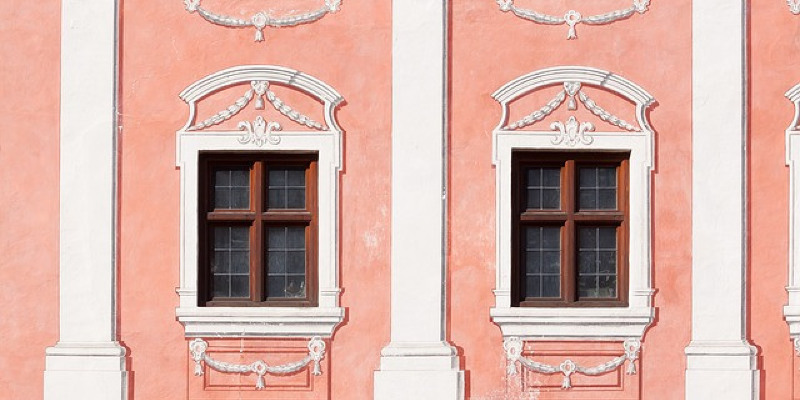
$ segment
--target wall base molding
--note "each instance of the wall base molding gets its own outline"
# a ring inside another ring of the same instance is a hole
[[[44,400],[62,400],[69,399],[92,400],[127,399],[128,385],[128,374],[126,370],[126,349],[115,342],[88,342],[72,343],[60,342],[54,346],[46,349],[46,365],[44,375]]]
[[[393,342],[383,349],[381,353],[381,369],[374,374],[374,400],[399,400],[403,399],[430,400],[464,400],[464,372],[459,370],[459,361],[454,348],[445,342],[425,342],[403,343]]]
[[[750,400],[759,398],[759,390],[760,372],[757,368],[756,348],[745,341],[692,341],[685,350],[687,358],[686,381],[686,400],[704,400],[714,398],[730,400]]]

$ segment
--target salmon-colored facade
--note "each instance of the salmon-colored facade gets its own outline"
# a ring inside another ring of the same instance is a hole
[[[798,25],[793,3],[695,0],[508,1],[210,0],[110,2],[90,0],[26,3],[3,8],[0,30],[0,109],[6,110],[0,141],[0,283],[0,399],[477,399],[800,399],[800,347],[795,347],[793,288],[793,198],[800,196],[791,171],[791,133],[799,131],[789,89],[800,83]],[[513,189],[505,165],[523,153],[628,154],[632,177],[622,199],[631,206],[624,223],[642,235],[620,236],[630,250],[619,258],[619,268],[627,268],[628,298],[616,306],[523,307],[503,304],[518,291],[506,255],[516,248],[505,233]],[[315,303],[310,307],[205,307],[199,222],[203,217],[198,161],[207,154],[313,154],[320,159],[317,244]],[[271,27],[286,15],[308,19],[295,27]],[[86,311],[65,297],[76,296],[110,313]],[[592,129],[569,131],[570,116],[593,124]],[[104,65],[109,76],[93,75],[79,67]],[[80,161],[100,153],[108,155],[109,164]],[[261,116],[281,129],[257,130]],[[314,359],[315,337],[323,342],[322,357]],[[735,300],[717,303],[718,294],[714,286]],[[715,207],[725,218],[702,219]],[[286,371],[261,370],[259,360]],[[88,187],[65,184],[85,176]],[[114,235],[96,231],[94,217]],[[546,23],[532,22],[543,15],[558,17]],[[95,258],[94,247],[114,256]],[[612,15],[601,23],[591,23],[596,15]],[[622,342],[642,347],[628,353]],[[85,92],[73,88],[97,81]],[[719,267],[708,253],[720,252]],[[104,134],[113,146],[97,144]],[[519,337],[522,353],[512,353]],[[577,38],[566,38],[573,24]]]

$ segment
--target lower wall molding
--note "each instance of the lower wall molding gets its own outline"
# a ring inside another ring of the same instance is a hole
[[[635,362],[638,358],[642,343],[637,339],[628,339],[623,344],[624,354],[593,367],[584,367],[568,358],[557,366],[535,361],[522,355],[523,349],[523,341],[515,336],[504,340],[503,346],[508,363],[507,370],[507,375],[517,375],[517,364],[526,369],[543,374],[553,374],[560,373],[564,376],[561,389],[572,389],[571,376],[575,374],[594,376],[601,375],[617,369],[627,362],[626,374],[631,375],[636,374]]]
[[[202,376],[204,373],[202,363],[212,369],[224,373],[237,373],[242,374],[255,373],[258,377],[255,386],[257,390],[265,389],[265,374],[280,376],[297,372],[312,364],[312,374],[318,376],[322,374],[320,364],[324,356],[326,346],[324,341],[319,337],[313,337],[308,343],[308,355],[299,361],[276,365],[269,365],[266,361],[258,360],[250,363],[242,364],[216,360],[207,354],[208,344],[205,340],[197,338],[189,342],[189,350],[195,365],[194,376]]]

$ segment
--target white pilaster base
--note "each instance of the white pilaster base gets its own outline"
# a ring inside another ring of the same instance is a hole
[[[686,384],[686,400],[703,400],[714,399],[737,400],[750,400],[759,398],[759,391],[760,373],[757,369],[756,349],[746,342],[726,341],[702,342],[692,341],[685,350],[687,357]]]
[[[459,370],[459,361],[454,348],[444,342],[415,342],[413,343],[393,343],[383,349],[381,353],[381,370],[375,372],[374,379],[374,400],[464,400],[464,372]]]
[[[66,343],[60,342],[55,346],[46,349],[46,365],[44,375],[44,400],[92,400],[127,399],[128,385],[128,377],[125,358],[126,350],[115,342],[85,343]]]

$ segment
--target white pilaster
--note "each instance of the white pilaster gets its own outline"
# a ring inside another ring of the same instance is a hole
[[[759,374],[756,365],[756,350],[746,339],[746,315],[745,276],[747,264],[747,184],[746,179],[747,139],[746,0],[694,0],[693,5],[693,175],[692,229],[693,255],[692,280],[692,339],[687,349],[686,400],[726,399],[731,400],[758,399]]]
[[[399,399],[436,400],[463,399],[463,375],[454,348],[445,341],[445,302],[446,158],[447,51],[446,44],[447,0],[403,0],[393,2],[392,163],[391,326],[391,343],[382,350],[380,370],[375,372],[375,400]]]
[[[58,344],[46,350],[46,367],[44,375],[44,399],[49,400],[102,400],[125,399],[127,394],[127,376],[125,364],[125,351],[116,340],[115,272],[116,266],[116,156],[117,2],[106,0],[63,0],[62,5],[61,58],[60,165],[60,335]]]

